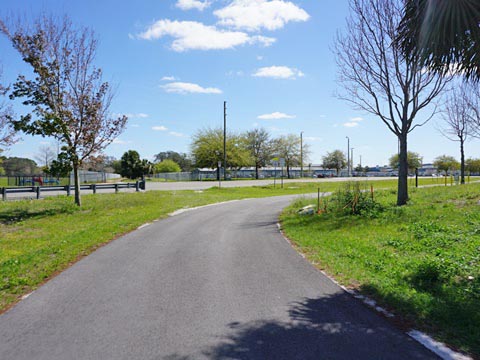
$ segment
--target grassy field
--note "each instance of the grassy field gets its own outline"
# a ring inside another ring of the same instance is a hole
[[[312,216],[299,216],[296,209],[313,201],[301,200],[285,210],[281,218],[283,230],[295,245],[309,260],[334,277],[341,283],[373,298],[400,316],[406,326],[413,326],[434,334],[439,339],[459,349],[480,356],[480,184],[472,184],[463,186],[426,188],[411,191],[412,199],[407,206],[399,208],[394,205],[396,196],[394,191],[376,192],[376,204],[355,215],[349,214],[350,208],[335,209],[335,200],[329,199],[326,213]]]

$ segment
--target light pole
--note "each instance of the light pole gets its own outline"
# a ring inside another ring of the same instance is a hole
[[[349,142],[350,140],[348,136],[346,136],[347,142],[347,177],[350,177],[350,147]]]
[[[351,154],[350,158],[351,162],[351,171],[353,175],[354,167],[354,161],[353,152],[354,148],[352,146],[351,150]]]
[[[300,143],[301,147],[300,160],[301,164],[300,177],[303,178],[303,131],[301,131],[300,134]]]

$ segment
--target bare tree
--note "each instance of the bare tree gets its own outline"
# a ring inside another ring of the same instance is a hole
[[[400,146],[399,177],[398,184],[397,205],[405,205],[408,199],[408,186],[407,137],[410,132],[429,121],[436,111],[436,106],[422,122],[414,122],[419,112],[428,106],[439,95],[448,79],[423,70],[415,57],[405,58],[399,49],[392,44],[396,37],[398,28],[403,12],[403,0],[350,0],[351,15],[347,22],[347,30],[345,34],[338,34],[334,48],[334,52],[337,60],[339,82],[345,91],[338,97],[351,103],[356,108],[377,116],[398,139]]]
[[[15,129],[33,135],[50,136],[60,141],[62,145],[59,157],[66,160],[73,169],[75,185],[75,204],[81,206],[79,175],[78,171],[84,159],[101,151],[107,146],[124,130],[127,120],[125,116],[115,118],[108,112],[113,96],[110,85],[102,80],[102,72],[94,64],[97,42],[92,31],[86,28],[75,28],[68,18],[59,19],[46,16],[39,18],[31,28],[19,22],[15,25],[8,27],[4,21],[0,21],[0,31],[9,38],[13,46],[33,69],[35,77],[31,80],[21,74],[14,83],[11,98],[24,98],[23,104],[31,106],[33,111],[17,120],[12,120]]]
[[[470,118],[469,123],[470,136],[476,138],[480,138],[480,88],[477,83],[468,82],[464,82],[463,85],[465,88],[465,100],[468,106],[469,110],[468,114]]]
[[[36,161],[44,167],[44,168],[48,168],[51,162],[55,159],[57,155],[55,151],[52,147],[45,145],[42,146],[40,146],[37,155],[34,157]]]
[[[464,148],[465,142],[472,136],[472,120],[475,119],[475,109],[472,107],[474,99],[474,93],[469,90],[470,86],[464,82],[460,87],[452,87],[447,96],[445,106],[445,110],[443,114],[443,118],[445,126],[441,129],[441,133],[450,140],[459,142],[460,148],[460,160],[461,184],[465,184],[465,153]]]

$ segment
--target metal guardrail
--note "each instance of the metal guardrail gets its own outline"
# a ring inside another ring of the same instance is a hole
[[[65,186],[34,186],[12,187],[4,187],[0,188],[0,192],[3,201],[7,201],[7,194],[24,193],[33,193],[36,195],[36,199],[40,198],[42,192],[62,191],[66,192],[67,196],[70,196],[72,191],[74,191],[74,185],[67,185]],[[94,195],[98,190],[109,189],[114,189],[116,193],[121,189],[131,189],[135,188],[136,191],[145,190],[145,181],[138,181],[134,183],[125,183],[103,184],[96,184],[80,185],[80,190],[92,190]]]

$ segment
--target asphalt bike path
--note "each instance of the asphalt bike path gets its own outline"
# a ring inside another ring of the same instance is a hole
[[[394,327],[378,314],[344,291],[300,256],[282,236],[277,226],[278,213],[294,198],[290,196],[237,201],[196,209],[149,224],[106,245],[80,261],[47,283],[0,317],[0,359],[10,360],[27,359],[171,359],[437,359],[434,354]]]

